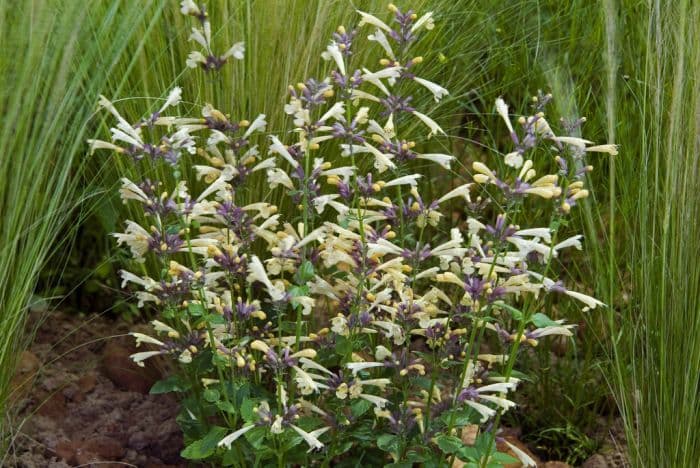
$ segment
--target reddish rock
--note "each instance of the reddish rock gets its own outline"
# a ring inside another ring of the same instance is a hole
[[[66,413],[66,403],[64,395],[60,392],[55,392],[47,397],[40,405],[37,410],[38,414],[54,419],[62,418]]]
[[[150,367],[141,368],[131,360],[130,355],[137,351],[132,348],[123,346],[116,343],[110,343],[105,346],[102,358],[103,370],[106,376],[119,388],[129,391],[147,394],[152,386],[159,378],[157,371]]]
[[[80,466],[92,466],[93,463],[99,464],[100,468],[104,467],[103,463],[99,463],[102,461],[96,454],[82,450],[80,448],[76,450],[75,459],[76,463]]]
[[[76,452],[76,448],[72,441],[66,440],[58,442],[55,448],[55,454],[60,458],[66,461],[67,463],[72,464],[76,462],[75,456]]]
[[[75,383],[71,383],[63,389],[62,393],[66,399],[71,401],[80,402],[84,400],[84,395],[79,388]]]
[[[475,424],[471,424],[464,427],[462,430],[461,438],[465,445],[473,446],[474,445],[479,432],[479,426]]]
[[[582,468],[609,468],[611,465],[608,464],[606,459],[603,455],[599,454],[595,454],[589,458],[582,464]]]
[[[119,459],[123,457],[125,453],[125,449],[119,441],[106,436],[96,436],[82,443],[81,446],[85,451],[94,453],[104,459],[113,460]]]
[[[97,380],[96,376],[91,373],[82,376],[77,382],[77,385],[83,394],[87,394],[91,392],[95,388]]]

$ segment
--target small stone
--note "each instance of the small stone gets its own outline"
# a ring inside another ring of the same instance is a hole
[[[63,389],[62,393],[66,399],[73,401],[79,402],[83,400],[84,396],[77,385],[72,382]]]
[[[143,431],[136,431],[130,435],[128,443],[129,447],[131,447],[137,450],[142,450],[150,444],[151,440],[149,436],[150,435]]]
[[[80,466],[92,466],[93,463],[101,462],[100,458],[96,454],[79,449],[76,452],[75,457],[76,463]],[[100,467],[105,466],[101,463],[99,463]]]
[[[38,414],[54,419],[58,419],[64,416],[66,412],[66,404],[64,395],[58,391],[49,396],[41,403],[37,410]]]
[[[68,440],[63,440],[58,442],[54,450],[56,455],[70,464],[77,462],[75,458],[76,448],[72,441]]]
[[[91,373],[81,376],[77,382],[77,385],[80,389],[83,394],[87,394],[91,392],[95,388],[97,380],[96,375]]]
[[[120,389],[147,394],[152,386],[159,378],[157,371],[151,367],[142,368],[135,364],[130,357],[136,350],[114,343],[109,343],[104,347],[102,362],[105,375]]]
[[[461,439],[465,445],[472,446],[474,445],[479,431],[479,426],[475,424],[465,426],[462,430]]]
[[[81,446],[85,451],[91,452],[99,456],[104,459],[111,459],[113,460],[122,458],[125,453],[125,449],[120,442],[112,438],[105,436],[96,436],[84,442]]]
[[[608,468],[611,466],[607,462],[605,457],[600,454],[595,454],[586,460],[581,466],[583,468]]]

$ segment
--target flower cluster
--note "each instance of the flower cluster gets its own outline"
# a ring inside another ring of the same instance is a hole
[[[327,465],[362,451],[368,463],[402,462],[435,464],[454,458],[486,464],[497,460],[494,442],[501,414],[516,405],[509,397],[520,381],[512,372],[520,350],[552,335],[572,336],[571,327],[543,313],[562,294],[592,309],[602,303],[570,288],[557,275],[557,261],[569,248],[582,249],[580,234],[560,240],[564,217],[589,193],[584,187],[587,151],[615,152],[613,146],[591,146],[587,140],[554,134],[539,106],[535,115],[518,118],[516,131],[503,99],[496,102],[516,149],[505,157],[503,174],[478,161],[473,164],[473,180],[456,184],[434,197],[415,168],[419,159],[449,169],[453,155],[420,151],[430,137],[445,134],[433,118],[417,110],[421,92],[438,101],[449,95],[443,87],[417,76],[423,59],[413,53],[422,36],[434,28],[432,12],[421,16],[390,5],[391,23],[362,11],[358,31],[339,27],[321,57],[331,65],[329,75],[290,87],[284,111],[293,118],[293,131],[261,138],[266,116],[236,121],[207,103],[201,117],[161,116],[162,111],[179,103],[180,89],[174,89],[161,111],[131,126],[104,97],[99,103],[117,118],[111,142],[91,141],[92,149],[110,149],[138,160],[145,155],[177,165],[183,149],[200,159],[193,167],[197,180],[180,180],[166,189],[160,182],[122,180],[121,196],[125,202],[136,202],[143,209],[145,225],[127,220],[125,233],[114,234],[139,262],[149,256],[160,266],[148,276],[122,271],[124,285],[135,288],[140,306],[153,305],[161,316],[153,323],[156,337],[132,334],[150,349],[132,356],[138,364],[154,356],[170,356],[180,364],[173,389],[196,395],[183,403],[186,427],[198,427],[184,456],[220,461],[265,460],[308,466],[314,459]],[[354,62],[360,30],[379,45],[384,56],[375,70]],[[262,178],[270,191],[282,191],[291,213],[267,202],[267,192],[251,202],[250,195]],[[552,214],[547,227],[523,226],[530,200]],[[204,28],[202,47],[209,48],[205,9],[183,1],[183,12],[199,19]],[[157,144],[144,143],[140,128],[162,125],[169,131]],[[482,428],[476,446],[465,445],[459,437],[463,427],[475,424]],[[451,225],[450,209],[464,211],[467,223]],[[303,441],[309,452],[293,449]],[[205,441],[214,449],[199,452]]]
[[[197,43],[201,47],[202,51],[194,51],[190,52],[186,63],[188,67],[193,68],[201,67],[206,72],[219,70],[232,58],[239,60],[243,60],[245,48],[243,42],[238,42],[233,45],[221,55],[216,55],[212,50],[212,36],[211,25],[208,14],[204,5],[198,5],[192,0],[183,0],[181,3],[181,13],[185,15],[194,17],[199,22],[199,27],[193,27],[192,32],[189,39]]]

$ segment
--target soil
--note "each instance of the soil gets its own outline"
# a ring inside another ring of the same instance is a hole
[[[76,466],[89,467],[186,467],[185,461],[178,455],[182,449],[182,436],[175,419],[179,410],[177,401],[168,395],[148,395],[149,389],[161,374],[154,367],[138,368],[128,357],[134,351],[132,338],[128,336],[129,324],[97,315],[82,316],[75,314],[57,313],[48,318],[39,329],[32,347],[21,355],[15,386],[14,404],[19,410],[10,452],[2,466],[29,468],[42,467],[59,468]]]

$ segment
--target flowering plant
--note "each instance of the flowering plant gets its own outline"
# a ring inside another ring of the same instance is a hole
[[[341,466],[358,462],[387,466],[498,465],[513,459],[495,450],[500,416],[516,404],[508,397],[521,381],[514,365],[521,350],[550,335],[570,336],[572,326],[543,314],[544,303],[566,295],[593,309],[602,303],[567,287],[558,276],[557,259],[568,248],[582,249],[581,235],[559,239],[567,215],[588,193],[584,186],[588,151],[616,152],[613,145],[593,146],[582,138],[556,135],[541,112],[551,96],[538,95],[533,115],[512,121],[504,100],[495,101],[515,146],[495,171],[482,162],[473,163],[473,180],[450,187],[434,200],[421,195],[419,161],[449,169],[455,156],[418,151],[430,137],[445,134],[435,120],[414,107],[413,93],[430,93],[436,102],[449,94],[446,89],[417,75],[423,59],[414,53],[420,38],[434,28],[432,12],[420,16],[390,5],[393,23],[361,11],[358,29],[338,28],[322,56],[332,66],[328,76],[291,86],[284,110],[293,120],[293,130],[264,138],[265,115],[237,121],[207,103],[198,117],[165,116],[180,104],[181,90],[175,87],[159,111],[131,125],[105,97],[99,103],[118,120],[110,141],[90,140],[93,149],[108,149],[132,158],[172,165],[175,183],[169,188],[156,181],[122,179],[121,198],[142,208],[146,225],[126,220],[126,231],[114,235],[140,263],[149,256],[159,267],[139,274],[122,270],[123,286],[135,287],[139,305],[155,307],[154,336],[131,333],[149,349],[131,356],[138,363],[156,356],[172,357],[176,371],[152,390],[185,393],[180,421],[188,441],[182,456],[228,466],[259,464]],[[192,36],[210,54],[192,53],[187,64],[212,72],[243,53],[242,43],[220,57],[211,53],[209,20],[204,8],[185,0],[182,11],[202,23]],[[354,62],[357,32],[366,30],[385,56],[376,71]],[[251,181],[265,178],[270,191],[280,191],[296,213],[282,212],[262,194],[250,204]],[[545,227],[522,226],[532,209],[549,211],[551,222]],[[444,213],[451,208],[466,214],[466,222],[454,224]],[[481,428],[473,441],[463,437],[464,427]],[[523,451],[510,447],[526,465],[532,462]],[[202,163],[188,166],[190,155]],[[487,341],[494,352],[484,352]]]

